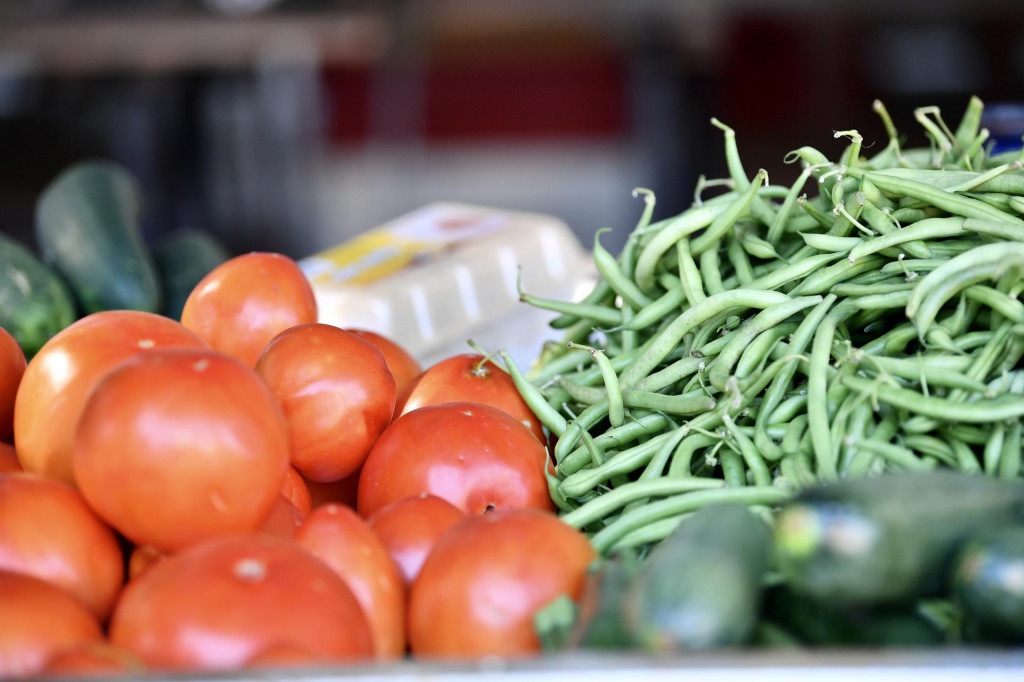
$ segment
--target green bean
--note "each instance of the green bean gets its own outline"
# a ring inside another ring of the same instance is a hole
[[[825,294],[833,286],[841,282],[846,281],[862,273],[877,269],[885,260],[880,256],[874,255],[859,260],[855,263],[851,263],[847,258],[832,265],[814,272],[800,282],[789,294],[796,296],[805,295]]]
[[[807,382],[809,427],[816,463],[816,472],[825,480],[835,480],[837,476],[837,464],[834,460],[832,441],[829,423],[827,396],[827,373],[831,348],[836,328],[841,321],[853,313],[854,309],[845,300],[826,314],[820,326],[815,330],[810,361],[810,369]]]
[[[556,436],[561,436],[567,428],[566,420],[547,403],[537,387],[532,384],[521,372],[512,358],[506,351],[501,351],[500,355],[514,384],[526,403],[541,422],[546,427]]]
[[[807,400],[806,392],[802,392],[791,396],[781,401],[775,409],[771,411],[766,421],[769,426],[785,423],[797,418],[801,410],[806,410]],[[759,411],[759,415],[768,412],[767,407],[767,397],[762,403]]]
[[[670,421],[666,416],[658,414],[652,414],[629,421],[620,426],[608,430],[595,437],[595,442],[602,447],[615,447],[631,442],[642,436],[656,433],[665,427]],[[570,442],[560,454],[559,447],[565,438],[561,438],[556,445],[555,452],[559,473],[567,476],[577,472],[589,463],[589,455],[584,447],[575,447],[575,442]],[[600,403],[591,407],[601,407]],[[568,452],[569,448],[575,448]]]
[[[634,314],[630,320],[623,320],[623,329],[639,331],[658,324],[670,313],[679,309],[682,304],[687,300],[687,293],[681,282],[677,287],[668,290],[657,299]]]
[[[898,414],[894,411],[889,411],[875,427],[870,434],[857,442],[858,448],[849,466],[848,477],[853,478],[863,477],[869,473],[876,459],[875,454],[870,450],[859,446],[865,441],[882,442],[890,442],[898,429]]]
[[[699,235],[691,240],[691,250],[694,255],[699,255],[710,248],[732,228],[738,218],[748,211],[760,185],[767,182],[768,177],[766,171],[761,168],[750,183],[749,187],[742,192],[739,197],[722,212],[716,216],[709,226]]]
[[[902,469],[909,471],[923,471],[931,468],[911,450],[888,442],[865,439],[860,443],[859,447],[883,458]]]
[[[1010,426],[1004,442],[1004,447],[999,460],[999,473],[1000,478],[1012,479],[1016,478],[1021,474],[1022,454],[1022,425],[1021,421],[1015,421]]]
[[[1024,323],[1024,305],[1018,300],[996,289],[980,285],[973,285],[964,289],[964,294],[969,298],[985,305],[1009,320],[1019,323]]]
[[[728,487],[742,487],[746,485],[746,475],[742,456],[737,452],[727,443],[725,447],[721,449],[719,456],[719,461],[722,471],[722,475],[725,482]]]
[[[838,466],[841,477],[848,477],[852,463],[858,452],[857,448],[860,442],[866,435],[869,427],[872,423],[872,413],[870,404],[866,401],[857,401],[850,415],[846,434],[841,442],[841,451]]]
[[[954,139],[957,147],[962,150],[968,147],[978,134],[983,111],[983,103],[981,99],[976,96],[971,96],[968,102],[966,109],[954,135]]]
[[[921,336],[928,329],[942,305],[958,291],[986,280],[998,280],[1010,269],[1017,273],[1024,268],[1024,243],[996,243],[978,247],[946,262],[925,276],[916,288],[906,308],[906,317],[911,318]]]
[[[977,473],[981,471],[981,467],[974,452],[965,441],[958,438],[949,436],[945,433],[943,434],[947,436],[946,440],[956,456],[958,468],[962,471],[972,473]]]
[[[864,355],[856,361],[862,365],[874,366],[878,371],[905,379],[916,380],[923,384],[956,388],[976,393],[985,393],[987,388],[984,383],[964,375],[961,370],[949,369],[941,364],[945,359],[918,356],[914,358],[898,358],[887,356]],[[954,358],[960,367],[961,358]],[[940,363],[932,362],[939,359]]]
[[[1015,196],[1011,196],[1008,202],[1011,209],[1018,213],[1024,214],[1024,197]]]
[[[771,269],[772,271],[749,282],[744,288],[755,289],[773,290],[785,284],[802,279],[807,275],[818,270],[841,257],[842,253],[825,253],[797,260],[787,265]]]
[[[911,295],[910,289],[903,291],[896,291],[862,296],[855,299],[850,299],[859,310],[889,309],[898,308],[904,308],[909,300]]]
[[[627,389],[620,392],[625,407],[646,409],[676,415],[691,415],[700,413],[714,408],[715,401],[702,392],[697,391],[676,395],[668,395],[652,392]],[[608,399],[608,394],[606,389],[577,385],[561,377],[558,384],[563,387],[572,399],[583,404],[594,404]]]
[[[700,272],[705,285],[706,291],[709,296],[722,293],[725,291],[722,281],[719,265],[718,244],[716,243],[708,248],[704,253],[700,254]]]
[[[670,516],[657,520],[634,530],[623,536],[610,547],[607,553],[614,554],[637,547],[654,544],[662,541],[674,532],[684,520],[692,516],[692,512]]]
[[[744,349],[736,365],[735,375],[741,378],[746,377],[755,372],[768,356],[779,340],[792,334],[797,329],[798,324],[794,322],[789,323],[785,322],[774,326],[762,332]]]
[[[573,511],[563,516],[562,520],[573,527],[581,528],[609,515],[634,500],[652,497],[661,497],[696,491],[723,488],[724,484],[722,480],[695,478],[665,478],[627,483],[584,503]],[[565,490],[565,480],[561,488]]]
[[[778,292],[737,289],[712,295],[685,311],[668,326],[658,334],[657,341],[642,355],[623,371],[620,380],[623,386],[630,387],[651,372],[681,341],[684,335],[698,325],[725,309],[738,307],[753,308],[764,308],[790,299],[787,295]]]
[[[779,259],[780,257],[774,246],[769,242],[756,235],[753,230],[749,228],[736,230],[736,235],[743,249],[752,257],[764,260],[770,260]]]
[[[666,498],[624,514],[594,535],[590,540],[598,553],[604,553],[614,545],[618,540],[631,532],[663,519],[687,512],[695,511],[710,504],[721,503],[735,503],[749,505],[761,505],[776,506],[785,502],[791,497],[790,493],[780,488],[773,487],[748,487],[701,491],[686,493]]]
[[[846,170],[853,177],[868,177],[881,191],[921,200],[929,205],[959,216],[1002,220],[1008,218],[1007,214],[979,201],[950,192],[918,180],[875,171],[865,171],[855,168],[851,168]]]
[[[519,296],[521,302],[526,303],[534,307],[588,319],[607,326],[615,326],[622,323],[622,316],[619,310],[602,305],[579,302],[568,302],[554,299],[544,298],[524,293]]]
[[[752,441],[737,428],[732,418],[727,413],[723,417],[723,422],[732,439],[736,442],[737,447],[746,465],[753,477],[754,484],[758,486],[770,486],[772,482],[772,476],[765,462]]]
[[[786,225],[802,189],[814,171],[822,166],[808,164],[803,170],[793,185],[791,185],[782,204],[770,225],[767,234],[767,241],[773,244],[777,244],[786,230]]]
[[[930,218],[922,220],[900,230],[862,242],[851,249],[848,258],[851,263],[859,259],[878,252],[885,248],[892,247],[911,241],[919,241],[956,236],[964,231],[964,219],[957,217],[947,218]]]
[[[710,225],[730,207],[715,204],[689,208],[674,219],[654,236],[650,242],[642,248],[638,255],[633,276],[638,287],[643,291],[650,291],[654,288],[656,268],[662,257],[681,240],[689,235]]]
[[[695,305],[706,298],[700,274],[689,248],[689,240],[681,239],[676,243],[676,247],[681,286],[686,299],[691,306]]]
[[[911,435],[904,438],[903,444],[909,449],[923,453],[933,457],[954,468],[958,467],[958,458],[951,445],[944,440],[923,434]]]
[[[753,182],[747,181],[747,175],[743,168],[737,145],[735,131],[713,117],[710,122],[724,132],[726,161],[730,177],[738,191],[743,192],[747,190],[749,185],[759,185],[757,181]],[[775,211],[761,197],[756,197],[751,203],[750,209],[752,214],[762,223],[769,225],[774,221]],[[764,181],[767,186],[767,176]]]
[[[1018,223],[1003,221],[972,219],[967,219],[964,223],[964,230],[973,232],[990,237],[994,237],[1011,241],[1024,241],[1024,226]]]
[[[726,253],[729,261],[733,266],[734,271],[739,286],[743,287],[754,279],[752,269],[746,253],[743,249],[738,239],[734,238],[729,240]]]
[[[690,466],[694,452],[721,442],[721,438],[715,437],[700,433],[688,433],[681,442],[673,454],[669,467],[668,477],[680,477],[684,478],[691,476]]]
[[[607,281],[613,290],[632,306],[636,308],[641,308],[652,303],[651,299],[641,291],[637,285],[631,280],[626,275],[622,270],[619,261],[600,244],[600,235],[606,231],[610,231],[608,227],[595,232],[592,252],[595,265],[602,278]]]
[[[746,347],[752,343],[757,336],[783,322],[805,308],[818,304],[824,299],[820,296],[809,296],[784,301],[767,307],[748,321],[732,339],[719,355],[709,373],[709,379],[712,385],[723,390],[733,368]]]
[[[603,305],[610,302],[614,295],[608,282],[600,278],[590,291],[580,302],[586,305]],[[578,315],[565,313],[555,318],[549,322],[549,326],[555,329],[564,329],[580,322],[581,318]]]
[[[873,171],[873,172],[901,179],[909,179],[947,192],[958,185],[969,184],[981,175],[979,172],[956,170],[890,168]],[[1003,172],[972,188],[980,192],[994,192],[1020,196],[1024,194],[1024,175]]]
[[[844,376],[841,381],[852,390],[866,392],[875,399],[923,416],[942,421],[959,421],[967,423],[987,423],[1024,417],[1024,396],[1006,394],[990,399],[980,399],[973,402],[955,403],[943,398],[925,396],[916,391],[895,387],[874,381],[853,376]],[[814,404],[812,399],[809,406]]]
[[[801,237],[807,245],[819,251],[834,253],[846,253],[862,242],[862,238],[858,237],[842,237],[819,233],[806,233],[800,233]]]
[[[998,423],[994,425],[989,438],[984,447],[983,468],[986,475],[991,476],[997,476],[999,472],[1000,459],[1003,449],[1006,432],[1005,424]]]

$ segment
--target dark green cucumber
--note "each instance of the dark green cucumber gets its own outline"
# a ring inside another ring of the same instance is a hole
[[[59,274],[39,259],[32,251],[8,236],[0,233],[0,325],[15,338],[29,359],[54,335],[76,320],[75,303],[68,287]]]
[[[105,161],[86,161],[66,169],[43,191],[36,205],[36,235],[43,258],[65,277],[85,313],[116,309],[130,309],[159,313],[161,302],[160,286],[154,263],[140,232],[141,192],[133,176],[118,164]]]
[[[959,544],[968,536],[990,526],[1024,521],[1024,481],[1000,480],[949,471],[890,474],[809,488],[778,511],[775,535],[779,567],[789,585],[797,592],[842,606],[870,606],[908,601],[942,593],[949,565]]]
[[[174,319],[179,320],[186,300],[196,285],[212,270],[230,258],[228,250],[214,235],[206,230],[183,228],[168,233],[161,238],[153,252],[163,291],[163,314]]]
[[[587,574],[582,595],[579,602],[579,616],[568,642],[572,648],[609,650],[634,648],[636,644],[622,617],[622,607],[625,596],[638,570],[638,560],[631,556],[617,555],[597,562]]]
[[[937,646],[947,642],[947,634],[940,625],[930,618],[915,604],[883,609],[843,609],[830,602],[825,602],[797,594],[785,586],[774,586],[767,591],[763,619],[775,624],[808,646],[835,647],[864,646],[887,647]]]
[[[750,642],[756,630],[764,579],[771,562],[771,534],[765,522],[742,505],[723,504],[706,507],[687,519],[647,556],[626,594],[623,609],[624,623],[642,649],[656,652],[708,649],[740,645]]]
[[[967,541],[952,570],[953,595],[963,611],[963,629],[965,641],[1024,644],[1024,526],[993,529]]]

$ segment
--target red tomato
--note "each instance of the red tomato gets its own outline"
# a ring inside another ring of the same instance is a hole
[[[43,346],[28,365],[19,388],[15,406],[15,446],[24,470],[74,484],[72,461],[73,434],[86,399],[92,389],[105,374],[123,361],[144,351],[178,347],[209,348],[204,341],[175,321],[158,315],[137,311],[105,311],[85,316],[55,335]]]
[[[266,347],[256,365],[256,370],[282,405],[289,429],[291,464],[306,477],[318,481],[334,481],[345,477],[359,468],[376,439],[391,421],[395,404],[395,382],[382,353],[370,343],[337,327],[325,324],[313,323],[293,327],[277,335]]]
[[[373,650],[370,631],[360,605],[347,586],[329,567],[292,542],[261,535],[230,535],[209,540],[159,562],[126,586],[112,617],[109,641],[134,651],[152,668],[183,670],[237,669],[271,645],[294,644],[333,661],[358,661],[371,659]]]
[[[294,467],[288,466],[281,487],[281,494],[287,499],[300,511],[304,514],[308,515],[312,509],[313,504],[311,494],[308,485],[299,473]]]
[[[398,567],[407,586],[412,584],[422,565],[437,539],[447,529],[465,517],[463,512],[442,498],[431,495],[422,494],[396,500],[380,508],[368,518],[368,523],[386,548]]]
[[[23,471],[16,453],[14,447],[6,443],[0,443],[0,474],[5,473],[19,472]]]
[[[467,518],[452,527],[437,541],[412,588],[409,605],[409,636],[413,655],[428,657],[475,658],[486,656],[518,656],[538,653],[540,646],[533,624],[534,613],[562,594],[578,600],[584,583],[586,571],[596,554],[586,537],[551,514],[532,510],[511,510]]]
[[[528,427],[543,444],[547,443],[541,423],[524,401],[508,373],[479,354],[462,354],[447,358],[429,367],[414,381],[407,394],[400,396],[396,414],[401,415],[421,407],[452,402],[473,402],[493,406],[511,415]]]
[[[307,514],[301,511],[283,495],[279,495],[269,515],[259,529],[259,533],[285,539],[293,539],[305,521]]]
[[[0,441],[6,441],[10,439],[13,433],[14,406],[18,388],[26,367],[26,358],[20,346],[13,336],[4,329],[0,327]]]
[[[276,401],[254,371],[234,358],[211,351],[171,350],[145,353],[132,358],[107,375],[94,390],[81,414],[74,450],[74,473],[84,496],[99,515],[136,544],[151,544],[163,550],[176,550],[218,534],[259,529],[278,498],[287,465],[288,449],[286,426]]]
[[[0,570],[0,679],[26,677],[38,674],[55,653],[83,643],[102,640],[102,632],[98,621],[77,599],[50,583],[29,575]]]
[[[315,509],[297,533],[296,542],[324,562],[347,583],[366,614],[373,637],[375,657],[379,659],[397,659],[405,654],[405,590],[401,576],[386,548],[364,520],[357,515],[351,508],[336,504],[326,504]]]
[[[0,569],[29,574],[52,583],[76,597],[102,622],[107,618],[124,580],[124,559],[116,535],[91,510],[79,492],[67,485],[50,479],[22,473],[0,475]]]
[[[252,368],[267,344],[280,332],[293,326],[317,321],[317,306],[312,287],[294,260],[282,254],[254,252],[237,256],[221,264],[205,276],[195,287],[184,304],[181,321],[184,326],[194,331],[216,350],[236,357]]]
[[[412,382],[422,371],[422,365],[405,348],[389,338],[368,330],[356,329],[346,329],[350,332],[370,342],[382,352],[395,379],[396,385],[396,393],[399,397],[404,394]]]
[[[105,641],[91,641],[59,652],[50,658],[42,672],[44,676],[57,677],[102,676],[140,674],[146,672],[145,665],[139,656],[122,647],[115,646]]]
[[[476,514],[497,509],[525,507],[553,510],[545,474],[547,455],[544,447],[523,424],[497,408],[476,403],[449,403],[420,408],[402,416],[388,427],[375,444],[362,469],[358,493],[358,510],[366,518],[388,503],[401,498],[426,493],[441,497],[466,513]]]

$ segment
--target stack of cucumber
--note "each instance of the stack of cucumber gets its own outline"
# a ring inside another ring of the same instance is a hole
[[[208,271],[228,258],[228,251],[207,231],[183,228],[166,234],[152,253],[141,235],[142,195],[137,182],[128,170],[110,161],[84,161],[65,170],[39,196],[36,211],[36,238],[40,251],[39,255],[0,232],[0,325],[13,335],[29,358],[51,337],[82,315],[104,310],[127,309],[161,313],[177,319],[188,293]]]
[[[741,164],[735,132],[722,123],[729,178],[700,181],[692,208],[654,223],[654,196],[642,189],[646,208],[619,255],[609,253],[595,237],[594,262],[602,277],[583,301],[551,301],[520,292],[525,303],[559,313],[551,325],[565,333],[525,372],[503,357],[522,394],[556,439],[550,491],[565,521],[587,533],[605,559],[595,583],[612,604],[609,630],[652,649],[745,643],[757,637],[814,644],[1024,640],[1024,582],[1022,450],[1024,436],[1024,242],[1024,150],[992,154],[980,99],[971,98],[957,126],[949,127],[935,106],[914,111],[928,144],[908,146],[880,102],[874,103],[889,140],[883,148],[850,129],[834,134],[847,141],[835,159],[810,146],[786,156],[803,171],[791,186],[769,184],[766,170],[749,175]],[[575,642],[588,643],[588,631],[575,628]]]

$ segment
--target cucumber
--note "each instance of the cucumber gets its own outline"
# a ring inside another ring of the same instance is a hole
[[[757,628],[763,583],[771,561],[771,534],[766,523],[743,505],[722,504],[707,506],[682,522],[672,534],[653,549],[645,559],[624,597],[623,613],[625,626],[642,649],[659,653],[743,645],[751,640]]]
[[[36,235],[43,259],[64,275],[85,314],[116,308],[160,312],[161,291],[154,263],[140,233],[141,191],[132,175],[118,164],[106,161],[86,161],[67,168],[42,192],[36,206]]]
[[[789,587],[779,585],[768,589],[763,616],[766,622],[773,623],[808,646],[837,647],[863,646],[880,647],[900,647],[937,646],[947,642],[947,635],[941,626],[921,611],[916,604],[884,609],[840,609],[830,602],[823,602],[793,592]]]
[[[51,337],[73,322],[77,318],[74,300],[67,285],[57,272],[40,260],[32,251],[8,236],[0,233],[0,325],[14,337],[27,357],[31,358]]]
[[[778,511],[775,536],[779,569],[792,589],[809,597],[847,607],[865,607],[911,601],[923,597],[941,594],[946,583],[947,571],[959,544],[968,536],[990,526],[1024,521],[1024,483],[1019,480],[1001,480],[943,470],[924,473],[897,473],[808,488]]]
[[[569,639],[572,648],[607,650],[628,649],[636,646],[631,631],[626,626],[621,613],[624,597],[638,570],[638,561],[632,556],[617,555],[600,561],[588,572],[579,604],[579,615]]]
[[[163,314],[179,321],[186,300],[194,288],[205,275],[230,257],[228,250],[214,235],[207,231],[198,229],[182,228],[168,233],[161,238],[153,252],[163,291]]]
[[[960,606],[963,613],[963,635],[965,640],[977,642],[1015,644],[1024,643],[1024,527],[1009,527],[988,531],[967,541],[954,564],[952,579],[953,598]]]

